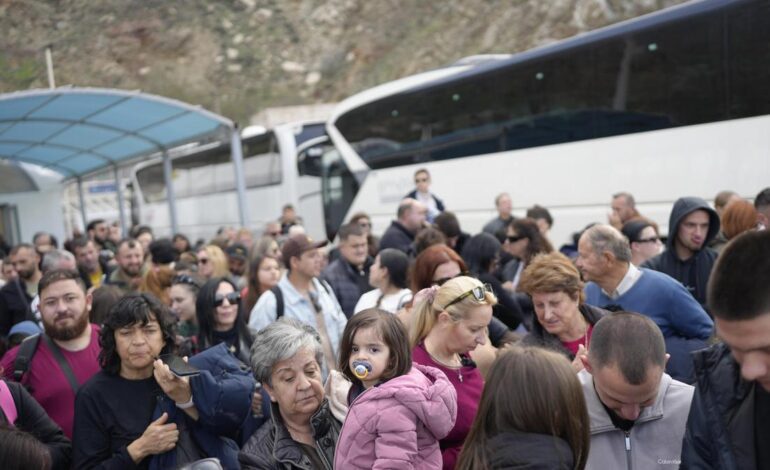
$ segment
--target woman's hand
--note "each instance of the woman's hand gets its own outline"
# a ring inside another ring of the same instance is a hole
[[[176,403],[186,403],[191,399],[192,395],[188,377],[179,377],[173,374],[168,366],[159,359],[154,361],[154,375],[157,382],[160,386],[165,394]],[[187,363],[187,358],[183,358]]]
[[[158,419],[152,422],[145,430],[141,437],[129,444],[127,448],[129,454],[135,463],[140,463],[146,456],[160,454],[169,451],[175,447],[179,437],[179,432],[175,423],[166,424],[168,418],[168,414],[164,412]]]
[[[583,344],[580,344],[577,352],[574,359],[571,364],[576,373],[584,369],[584,365],[582,359],[588,355],[588,351]]]

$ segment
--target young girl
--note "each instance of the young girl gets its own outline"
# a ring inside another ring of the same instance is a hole
[[[407,332],[400,320],[392,314],[379,309],[367,309],[353,316],[348,322],[341,341],[339,367],[353,383],[347,399],[350,407],[339,437],[335,455],[335,469],[407,468],[424,469],[442,469],[442,458],[438,440],[446,436],[453,427],[457,413],[456,392],[444,373],[435,368],[413,364]]]

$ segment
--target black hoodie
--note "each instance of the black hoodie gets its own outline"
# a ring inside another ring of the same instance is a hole
[[[667,274],[682,283],[700,304],[706,308],[706,290],[710,274],[718,254],[707,246],[720,230],[720,223],[718,215],[703,199],[695,197],[684,197],[677,200],[674,205],[669,220],[669,234],[666,245],[666,251],[644,263],[642,266],[651,269]],[[696,210],[705,210],[709,216],[709,227],[706,238],[700,250],[696,252],[688,260],[682,260],[677,256],[675,245],[680,224],[685,217]]]

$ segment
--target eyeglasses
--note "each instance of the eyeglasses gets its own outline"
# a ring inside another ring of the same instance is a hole
[[[462,294],[444,306],[444,310],[453,305],[460,302],[469,296],[473,295],[476,300],[480,302],[485,300],[487,292],[492,292],[492,287],[488,284],[483,284],[485,285],[475,287],[469,291]]]
[[[649,238],[637,240],[637,243],[655,243],[660,241],[660,238],[658,237],[653,237]]]
[[[461,272],[454,276],[446,277],[435,280],[432,281],[432,285],[442,286],[444,284],[450,280],[461,276],[466,276],[469,274],[466,272]]]
[[[506,238],[509,243],[514,243],[520,240],[527,238],[525,235],[516,235],[512,236],[507,236]]]
[[[198,264],[204,264],[204,265],[208,263],[209,261],[209,259],[205,258],[200,258],[197,260]]]
[[[221,294],[215,294],[214,305],[216,308],[222,305],[225,299],[227,299],[229,305],[233,305],[237,304],[240,300],[240,293],[236,292],[232,292],[225,295]]]

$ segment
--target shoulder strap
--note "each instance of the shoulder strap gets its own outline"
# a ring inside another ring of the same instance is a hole
[[[42,334],[44,340],[51,351],[58,364],[68,381],[74,393],[77,394],[79,384],[69,364],[58,346],[46,335]]]
[[[327,293],[327,294],[331,294],[331,288],[330,286],[324,279],[318,278],[318,280],[321,285]]]
[[[13,375],[14,381],[21,383],[23,376],[29,368],[31,361],[35,354],[40,340],[41,334],[36,334],[24,339],[20,345],[15,359],[13,363]]]
[[[284,313],[284,301],[282,292],[279,286],[277,285],[271,288],[271,292],[275,295],[276,301],[276,320],[282,317]]]
[[[31,308],[31,304],[32,300],[27,301],[27,294],[24,289],[22,289],[20,281],[18,277],[14,281],[14,283],[20,296],[21,301],[25,303],[26,309],[26,320],[35,321],[34,314]]]
[[[7,421],[12,427],[16,421],[18,415],[15,403],[8,387],[4,380],[0,380],[0,408],[5,415]]]

